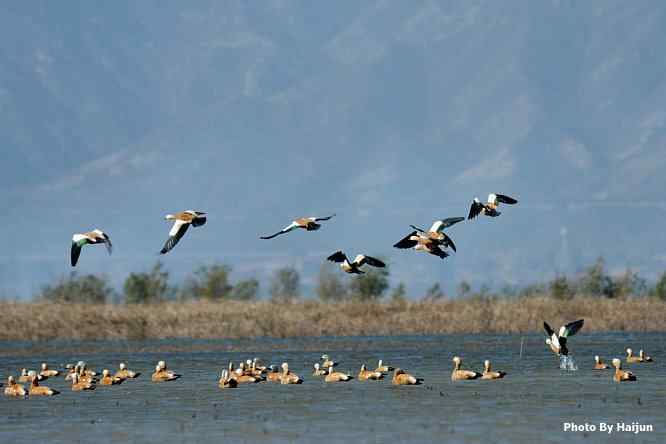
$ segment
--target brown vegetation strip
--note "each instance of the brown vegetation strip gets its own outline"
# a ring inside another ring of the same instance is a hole
[[[329,304],[313,301],[280,304],[269,302],[207,302],[165,303],[149,305],[101,305],[0,302],[0,340],[95,339],[152,339],[181,337],[198,338],[290,337],[299,336],[418,335],[460,333],[521,333],[541,331],[543,319],[555,326],[581,317],[586,319],[585,331],[666,331],[666,302],[649,298],[633,298],[622,300],[578,297],[563,302],[544,297],[529,297],[517,299],[470,299],[435,302],[373,303],[345,303]]]

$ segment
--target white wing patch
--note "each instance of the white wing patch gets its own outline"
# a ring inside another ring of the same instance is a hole
[[[496,194],[492,193],[488,195],[488,203],[492,204],[496,204],[497,202],[497,198]]]
[[[180,229],[186,222],[180,220],[176,220],[173,225],[169,233],[169,236],[176,236],[176,235]]]
[[[87,239],[87,237],[81,234],[74,234],[72,238],[72,241],[75,242],[79,242],[80,240]]]
[[[300,226],[299,224],[294,221],[292,223],[281,230],[283,232],[288,232]]]
[[[353,262],[353,263],[360,264],[365,258],[365,256],[361,254],[360,254],[356,256]]]
[[[434,232],[439,232],[441,227],[443,224],[443,222],[438,220],[434,222],[429,231]]]

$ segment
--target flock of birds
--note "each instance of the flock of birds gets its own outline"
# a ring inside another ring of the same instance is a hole
[[[466,219],[463,217],[456,217],[435,221],[428,231],[411,225],[413,231],[396,243],[394,247],[401,249],[412,249],[434,255],[443,259],[449,255],[446,251],[447,247],[456,252],[456,247],[454,243],[444,230]],[[193,210],[187,210],[173,214],[167,214],[164,219],[174,221],[167,240],[159,254],[165,254],[172,250],[184,236],[190,226],[197,227],[204,225],[207,220],[207,213]],[[82,249],[86,245],[104,244],[111,255],[113,246],[109,235],[100,229],[95,229],[89,232],[74,234],[72,238],[71,253],[71,263],[73,267],[77,265]],[[477,197],[473,199],[467,219],[469,220],[481,215],[496,217],[502,213],[498,209],[500,204],[512,205],[517,203],[517,199],[501,194],[491,193],[486,203],[481,202]],[[337,251],[326,258],[327,260],[338,263],[344,272],[352,274],[365,274],[361,267],[366,264],[375,267],[385,267],[385,263],[376,258],[362,254],[357,255],[352,261],[341,251]],[[321,222],[330,220],[335,214],[324,217],[308,217],[298,218],[276,233],[259,238],[266,240],[288,233],[296,229],[302,229],[306,231],[315,231],[321,228]]]
[[[89,369],[84,361],[80,361],[75,365],[67,364],[63,371],[50,369],[44,361],[39,372],[23,368],[17,382],[14,376],[9,376],[4,392],[6,396],[15,397],[40,396],[51,396],[59,394],[58,391],[41,384],[44,380],[64,374],[65,380],[71,382],[71,391],[95,390],[97,384],[107,386],[118,385],[128,380],[137,378],[142,374],[128,369],[126,364],[121,362],[117,371],[112,375],[108,369],[103,369],[100,376],[94,371]],[[219,389],[235,388],[242,384],[251,384],[265,382],[284,384],[302,384],[304,380],[297,374],[290,370],[287,362],[282,363],[279,368],[275,365],[263,366],[257,358],[240,363],[236,369],[232,362],[221,372],[218,382]],[[361,366],[356,378],[361,381],[375,381],[384,380],[387,374],[392,372],[392,385],[419,385],[424,381],[398,368],[389,367],[380,359],[375,370],[368,370],[365,364]],[[349,373],[335,370],[338,363],[325,354],[321,356],[321,362],[314,363],[312,376],[322,378],[327,383],[337,383],[350,381],[355,378]],[[480,379],[499,379],[505,377],[505,372],[492,371],[490,361],[485,360],[483,374],[461,369],[461,359],[457,356],[453,358],[454,365],[451,380]],[[182,377],[168,369],[165,361],[160,360],[151,376],[151,381],[157,383],[173,381]],[[21,383],[30,383],[27,391]]]
[[[568,357],[569,351],[567,347],[567,339],[577,333],[584,326],[584,320],[580,319],[561,326],[557,332],[546,322],[543,323],[544,329],[547,335],[546,343],[550,348],[552,352],[561,357]],[[631,371],[623,370],[621,364],[620,358],[613,358],[611,362],[615,370],[613,378],[615,382],[636,381],[636,377]],[[645,355],[643,349],[639,350],[639,355],[635,357],[631,348],[626,348],[626,363],[648,363],[653,362],[652,357]],[[605,370],[610,368],[608,364],[604,363],[598,355],[594,355],[595,364],[593,369],[598,370]]]
[[[277,365],[263,366],[256,358],[241,363],[236,369],[231,361],[228,367],[221,372],[218,382],[220,388],[236,388],[239,384],[256,383],[265,381],[282,384],[300,384],[304,380],[290,369],[287,362]],[[455,244],[444,230],[466,219],[461,216],[435,221],[428,231],[411,224],[412,231],[393,246],[402,249],[412,249],[444,258],[448,256],[447,249],[456,250]],[[128,369],[124,362],[112,376],[108,369],[103,369],[98,379],[97,373],[88,369],[85,362],[80,361],[75,365],[67,365],[63,371],[73,391],[94,390],[97,385],[117,385],[141,375]],[[45,379],[58,376],[61,372],[49,369],[46,363],[42,363],[40,372],[23,370],[17,381],[9,375],[4,392],[7,396],[50,396],[59,393],[39,383]],[[197,227],[204,225],[207,219],[205,212],[189,210],[166,215],[165,219],[174,221],[167,240],[160,253],[165,254],[172,250],[184,236],[190,226]],[[362,381],[383,380],[388,373],[393,372],[391,380],[394,385],[416,385],[424,381],[398,368],[387,366],[380,360],[375,370],[369,370],[364,363],[355,378]],[[561,357],[568,357],[567,339],[578,332],[585,322],[581,319],[567,324],[556,331],[545,321],[544,328],[547,334],[546,343],[554,353]],[[384,263],[376,258],[361,253],[351,261],[343,251],[337,251],[326,258],[338,264],[344,272],[352,274],[363,274],[362,266],[385,267]],[[71,254],[71,265],[76,266],[83,247],[87,245],[104,244],[111,255],[112,244],[109,236],[101,230],[96,229],[87,233],[75,234],[72,239]],[[487,203],[482,203],[477,197],[473,200],[467,219],[473,219],[480,215],[496,217],[502,214],[497,210],[500,204],[516,205],[517,200],[505,195],[493,193],[489,195]],[[507,373],[500,371],[494,371],[489,360],[485,360],[482,372],[463,369],[461,357],[454,356],[451,380],[502,379]],[[335,370],[337,363],[331,360],[328,355],[322,355],[322,362],[314,363],[312,376],[323,378],[326,383],[346,382],[354,379],[351,374]],[[268,240],[300,228],[306,231],[315,231],[321,228],[320,222],[327,221],[336,215],[324,217],[309,217],[296,219],[281,230],[271,235],[260,237]],[[165,361],[159,361],[150,377],[154,383],[177,380],[180,375],[168,370]],[[614,380],[618,382],[637,380],[633,372],[622,370],[620,359],[614,358],[612,362],[615,369]],[[628,348],[626,361],[630,363],[651,362],[641,349],[637,357]],[[610,368],[596,355],[594,369],[602,370]],[[27,392],[22,383],[30,382]]]
[[[48,396],[58,395],[58,391],[41,384],[44,380],[64,374],[65,380],[71,382],[71,391],[95,390],[97,385],[112,386],[139,377],[141,373],[130,370],[125,363],[120,363],[117,371],[112,375],[108,369],[103,369],[99,377],[96,371],[90,370],[85,362],[79,361],[76,365],[66,364],[63,371],[50,369],[46,363],[41,363],[41,371],[22,369],[17,381],[12,375],[8,377],[4,393],[8,397]],[[220,374],[218,384],[220,389],[235,388],[242,384],[252,384],[266,382],[281,384],[302,384],[304,380],[297,374],[290,370],[288,362],[284,362],[280,365],[263,366],[257,357],[240,363],[236,369],[231,361]],[[366,365],[362,364],[356,377],[360,381],[381,381],[392,371],[392,385],[418,385],[423,383],[423,379],[414,376],[399,368],[394,368],[386,364],[380,359],[375,369],[369,370]],[[473,380],[477,379],[492,380],[503,379],[507,372],[493,370],[490,360],[484,360],[482,373],[462,368],[462,359],[458,356],[454,356],[451,381]],[[544,327],[550,335],[546,342],[553,352],[561,356],[567,356],[566,338],[574,335],[583,326],[583,319],[562,326],[557,333],[544,321]],[[319,362],[314,363],[312,376],[323,379],[325,383],[341,383],[353,380],[354,376],[349,373],[336,370],[338,364],[325,353]],[[158,383],[178,380],[182,376],[168,369],[165,361],[159,360],[151,376],[151,382]],[[631,372],[622,369],[620,359],[616,358],[611,361],[615,370],[613,379],[617,382],[636,381],[636,376]],[[627,363],[646,363],[654,361],[641,350],[636,357],[628,347],[626,359]],[[603,370],[611,368],[596,355],[593,370]],[[27,391],[21,383],[30,383]]]

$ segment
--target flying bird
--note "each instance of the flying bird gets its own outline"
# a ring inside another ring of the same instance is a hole
[[[555,354],[566,356],[568,355],[568,349],[566,346],[567,338],[576,334],[582,327],[584,323],[584,318],[576,321],[568,323],[560,328],[558,334],[553,330],[548,323],[544,321],[543,325],[548,337],[545,342]]]
[[[488,202],[484,204],[479,199],[475,197],[472,203],[468,217],[468,220],[472,219],[481,214],[491,217],[497,217],[502,213],[496,210],[500,203],[511,205],[515,204],[519,201],[506,195],[490,193],[488,197]]]
[[[450,255],[440,248],[440,242],[421,235],[417,231],[413,231],[394,245],[395,248],[404,249],[408,249],[412,248],[417,251],[423,251],[439,257],[443,259]]]
[[[359,254],[354,260],[350,262],[345,254],[341,251],[337,251],[328,257],[327,260],[334,262],[339,263],[342,270],[347,273],[354,274],[363,274],[366,273],[359,268],[365,264],[367,264],[374,267],[385,268],[385,263],[375,258]]]
[[[207,219],[205,217],[207,213],[198,211],[188,210],[174,214],[168,214],[165,216],[165,220],[173,220],[175,221],[169,233],[169,237],[159,254],[165,254],[172,250],[184,235],[188,229],[190,225],[197,227],[205,224]]]
[[[102,244],[104,243],[110,256],[112,252],[112,244],[108,235],[101,230],[95,229],[93,231],[81,234],[74,234],[72,238],[71,255],[71,263],[72,267],[76,266],[83,246],[87,245]]]
[[[395,248],[406,249],[412,248],[418,251],[424,251],[437,256],[443,259],[450,255],[441,249],[440,246],[449,247],[454,251],[457,251],[455,245],[449,236],[444,233],[444,229],[464,220],[464,217],[457,217],[441,220],[436,220],[428,231],[413,225],[409,225],[415,230],[394,245]]]
[[[307,231],[314,231],[318,230],[322,225],[316,222],[331,220],[336,214],[332,214],[331,216],[323,217],[308,217],[295,219],[293,222],[278,232],[274,234],[267,236],[261,236],[260,239],[271,239],[278,236],[289,232],[295,229],[299,228],[304,229]]]
[[[410,227],[432,240],[442,242],[443,246],[450,247],[454,250],[452,251],[457,251],[455,245],[452,241],[443,231],[445,229],[457,223],[465,220],[465,217],[455,217],[436,221],[432,224],[431,228],[427,231],[413,225],[410,225]]]

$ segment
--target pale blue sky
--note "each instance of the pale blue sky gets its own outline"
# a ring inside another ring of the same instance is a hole
[[[666,152],[666,61],[661,54],[666,35],[665,7],[662,2],[486,2],[390,1],[321,3],[304,1],[220,2],[210,0],[192,4],[120,1],[101,5],[86,3],[27,2],[11,6],[0,17],[0,140],[4,155],[0,168],[1,194],[6,224],[0,238],[5,247],[0,258],[0,296],[23,298],[69,270],[69,242],[73,233],[99,227],[110,233],[117,249],[109,259],[101,247],[84,250],[78,270],[82,273],[105,273],[118,285],[130,271],[150,268],[169,230],[163,214],[189,208],[209,211],[209,224],[193,231],[163,260],[177,284],[196,265],[217,261],[233,264],[235,278],[256,277],[264,283],[274,268],[295,265],[310,286],[325,256],[338,249],[387,257],[394,281],[404,281],[415,298],[436,281],[449,290],[462,278],[493,287],[541,280],[561,271],[573,273],[603,254],[613,272],[632,266],[651,279],[666,267],[663,229]],[[446,260],[391,248],[414,225],[428,225],[435,219],[466,214],[473,196],[485,198],[490,191],[514,195],[521,203],[498,218],[459,224],[450,230],[459,252]],[[339,215],[317,233],[298,232],[267,242],[257,236],[278,230],[295,217],[335,212]]]

